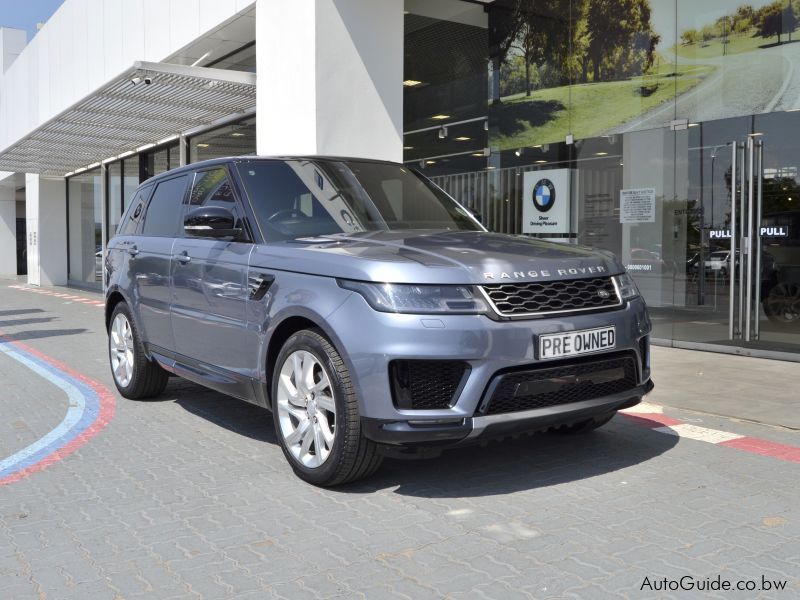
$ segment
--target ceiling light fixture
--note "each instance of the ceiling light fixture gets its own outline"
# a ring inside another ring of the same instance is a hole
[[[453,138],[457,141],[468,141],[472,139],[471,137],[465,136],[460,136],[455,138]]]
[[[241,132],[234,132],[230,135],[233,137],[243,137],[247,134],[245,134]]]
[[[403,85],[406,87],[415,87],[420,85],[424,82],[417,80],[412,79],[408,79],[403,81]]]
[[[445,120],[450,118],[450,115],[442,114],[437,114],[431,117],[429,117],[433,120]]]
[[[197,146],[195,147],[202,148],[207,148],[211,145],[207,143],[199,143],[195,145]]]
[[[212,51],[210,50],[204,54],[190,65],[191,67],[195,67],[196,66],[210,55]]]

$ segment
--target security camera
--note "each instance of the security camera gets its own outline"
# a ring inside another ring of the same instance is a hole
[[[142,80],[142,78],[137,76],[135,76],[131,78],[130,81],[132,85],[136,85],[140,83]]]
[[[150,85],[152,82],[152,78],[150,77],[145,77],[144,80],[143,79],[145,85]]]

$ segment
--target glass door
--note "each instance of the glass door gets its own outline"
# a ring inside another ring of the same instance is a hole
[[[689,184],[686,207],[686,275],[683,285],[675,278],[676,301],[670,312],[673,339],[686,342],[743,347],[769,351],[796,352],[800,349],[800,179],[800,140],[792,132],[800,127],[800,115],[788,111],[698,124],[689,136]]]
[[[798,120],[798,113],[780,113],[761,117],[763,135],[752,139],[745,151],[755,173],[748,184],[748,197],[751,201],[748,205],[746,219],[752,217],[743,235],[743,242],[749,251],[743,272],[745,296],[744,319],[741,335],[744,344],[749,347],[777,351],[800,352],[800,186],[798,180],[798,170],[800,166],[800,141],[791,126]]]

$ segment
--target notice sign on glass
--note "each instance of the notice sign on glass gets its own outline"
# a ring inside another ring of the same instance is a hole
[[[624,189],[620,191],[620,223],[651,223],[655,222],[655,188],[637,188],[635,189]]]

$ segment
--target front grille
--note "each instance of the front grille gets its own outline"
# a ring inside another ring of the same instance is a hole
[[[433,360],[395,360],[390,363],[390,375],[394,403],[398,408],[421,410],[445,409],[454,404],[456,395],[469,368],[466,363],[459,361]]]
[[[612,277],[598,277],[593,278],[559,281],[492,284],[481,286],[499,314],[510,317],[519,316],[530,316],[571,311],[590,310],[621,305]]]
[[[512,371],[497,376],[492,394],[483,411],[484,414],[497,414],[555,406],[593,399],[631,390],[637,386],[637,369],[636,360],[632,353],[616,354],[611,358],[601,359],[585,359],[556,366]]]

